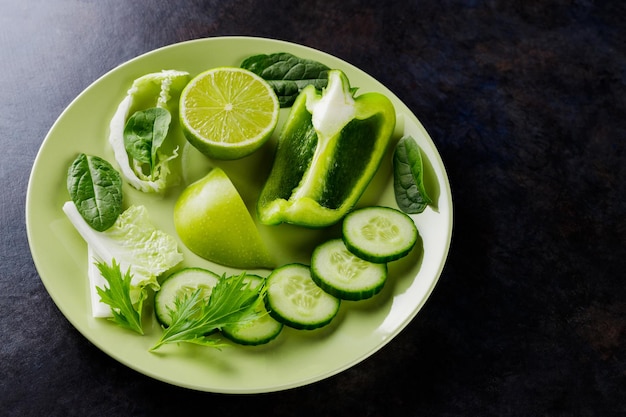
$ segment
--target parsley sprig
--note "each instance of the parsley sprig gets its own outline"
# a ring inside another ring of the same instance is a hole
[[[248,282],[244,279],[247,274],[243,273],[237,276],[222,277],[212,291],[208,301],[203,297],[201,288],[190,293],[182,294],[174,300],[174,307],[170,310],[171,318],[171,324],[164,331],[160,339],[150,350],[155,351],[165,344],[185,342],[220,348],[221,344],[218,340],[205,336],[216,329],[221,329],[224,325],[253,318],[252,309],[262,296],[262,291],[251,288]]]

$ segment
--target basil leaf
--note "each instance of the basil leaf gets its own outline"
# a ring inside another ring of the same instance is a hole
[[[69,167],[67,177],[67,188],[71,198],[84,220],[94,229],[98,231],[104,231],[113,225],[122,211],[122,182],[120,174],[107,161],[96,156],[91,156],[80,153]]]
[[[276,93],[281,107],[290,107],[301,90],[308,85],[313,84],[318,90],[326,87],[328,80],[327,72],[331,69],[325,65],[313,60],[303,59],[288,53],[283,52],[266,55],[264,54],[251,56],[242,62],[241,67],[255,73],[267,81],[272,87]]]
[[[171,119],[170,112],[161,107],[154,107],[135,112],[127,121],[124,130],[124,145],[129,155],[138,162],[148,165],[150,173],[152,173],[153,168],[157,163],[157,151],[163,143],[167,135]]]
[[[396,201],[400,209],[406,213],[415,214],[423,212],[432,201],[428,195],[425,188],[423,178],[423,163],[420,149],[415,140],[410,136],[404,136],[398,143],[395,149],[393,157],[394,181],[394,189]]]

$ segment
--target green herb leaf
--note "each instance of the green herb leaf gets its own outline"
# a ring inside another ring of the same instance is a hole
[[[208,303],[204,297],[203,290],[200,288],[191,293],[182,293],[174,302],[174,307],[171,311],[171,324],[164,331],[160,339],[150,350],[155,351],[164,344],[185,342],[215,347],[221,346],[219,341],[206,337],[209,333],[226,325],[234,323],[244,318],[248,321],[251,317],[250,311],[262,295],[259,289],[253,289],[245,279],[246,274],[242,273],[238,276],[222,277],[217,285],[213,288]]]
[[[81,152],[69,167],[67,177],[67,188],[71,198],[81,216],[94,230],[103,231],[112,226],[122,211],[122,182],[120,174],[107,161],[96,156],[90,156]]]
[[[171,120],[171,115],[167,109],[160,107],[153,107],[145,110],[141,110],[134,113],[127,121],[124,130],[124,145],[129,155],[136,161],[142,164],[147,164],[150,174],[157,163],[157,151],[161,146],[166,138]]]
[[[107,280],[108,288],[95,287],[101,298],[102,302],[110,306],[112,311],[113,316],[109,319],[120,326],[143,335],[143,330],[141,324],[141,315],[143,306],[143,302],[146,297],[145,291],[142,291],[136,304],[133,304],[131,297],[131,285],[132,275],[129,270],[122,276],[120,266],[114,259],[111,266],[103,262],[99,262],[96,264],[102,276]]]
[[[400,209],[405,212],[411,214],[415,214],[423,212],[428,205],[433,203],[428,195],[425,188],[423,178],[423,163],[420,149],[415,140],[409,136],[402,137],[396,147],[393,158],[394,174],[394,189],[396,201]]]
[[[251,71],[262,77],[272,86],[276,93],[281,107],[287,107],[291,106],[302,89],[307,85],[312,84],[318,89],[326,87],[328,80],[328,72],[330,68],[325,65],[313,60],[303,59],[288,53],[276,53],[267,55],[263,54],[251,56],[242,62],[241,67]]]

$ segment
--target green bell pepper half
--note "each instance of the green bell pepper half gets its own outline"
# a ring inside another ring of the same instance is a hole
[[[270,225],[287,223],[314,228],[326,227],[338,222],[353,208],[375,174],[386,152],[395,127],[396,117],[394,106],[385,95],[375,92],[370,92],[354,97],[347,77],[341,70],[330,70],[328,76],[328,86],[320,92],[311,85],[305,87],[296,99],[280,134],[273,166],[261,192],[257,204],[257,212],[261,223]]]

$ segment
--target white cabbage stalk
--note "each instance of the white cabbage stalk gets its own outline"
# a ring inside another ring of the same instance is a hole
[[[140,292],[149,287],[155,290],[159,289],[158,276],[175,266],[183,260],[183,255],[179,251],[176,239],[164,232],[155,228],[149,219],[147,209],[143,206],[132,206],[120,214],[114,225],[105,231],[99,232],[90,227],[84,220],[72,201],[68,201],[63,205],[63,210],[70,221],[78,232],[88,245],[89,263],[88,269],[92,306],[92,313],[94,317],[107,317],[112,314],[109,306],[101,302],[96,290],[96,286],[104,288],[106,281],[94,263],[98,261],[111,265],[113,258],[118,263],[123,274],[129,269],[132,275],[131,286],[131,297],[134,301],[138,300]]]
[[[119,105],[110,123],[109,143],[112,147],[116,160],[122,175],[131,186],[143,192],[163,192],[167,185],[166,179],[170,171],[168,163],[179,155],[176,147],[170,155],[159,154],[159,162],[151,175],[145,175],[140,167],[131,162],[124,145],[124,128],[129,117],[137,110],[144,110],[151,107],[162,107],[170,111],[172,117],[176,117],[179,96],[189,79],[189,73],[175,70],[164,70],[158,73],[147,74],[135,80],[124,98]]]

